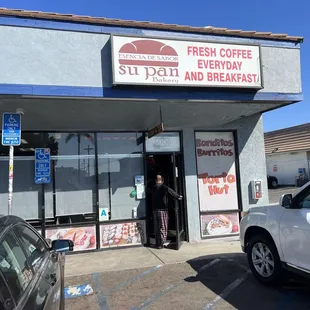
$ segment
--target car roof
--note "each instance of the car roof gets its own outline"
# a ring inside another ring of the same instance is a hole
[[[17,223],[22,222],[24,223],[25,221],[19,217],[12,215],[1,215],[0,213],[0,234],[10,226]]]

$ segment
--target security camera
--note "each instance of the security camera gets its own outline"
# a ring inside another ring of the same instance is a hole
[[[17,108],[16,111],[17,114],[24,115],[25,113],[25,111],[23,109],[19,108]]]

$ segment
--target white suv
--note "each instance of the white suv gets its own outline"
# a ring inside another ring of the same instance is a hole
[[[310,181],[293,194],[282,195],[278,204],[250,208],[248,212],[244,212],[240,225],[240,238],[242,249],[247,255],[249,264],[252,272],[260,282],[267,284],[279,281],[283,274],[284,269],[306,275],[310,275]]]

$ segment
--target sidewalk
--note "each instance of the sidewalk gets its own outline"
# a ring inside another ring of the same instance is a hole
[[[128,248],[104,251],[90,253],[71,255],[66,256],[65,275],[67,277],[85,275],[107,271],[114,271],[150,267],[159,265],[179,263],[185,262],[191,259],[203,256],[209,256],[225,254],[233,255],[242,253],[239,241],[229,241],[225,240],[217,241],[210,241],[203,243],[184,243],[179,251],[168,249],[157,250],[157,249],[142,247]]]

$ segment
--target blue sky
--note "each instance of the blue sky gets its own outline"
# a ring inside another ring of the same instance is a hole
[[[261,0],[257,1],[241,0],[220,0],[216,1],[206,0],[193,0],[189,1],[163,0],[150,1],[144,0],[94,0],[90,1],[82,0],[27,0],[0,0],[0,7],[62,13],[66,13],[124,19],[199,26],[204,26],[208,25],[236,29],[267,31],[278,33],[286,33],[293,35],[305,37],[305,43],[302,44],[301,57],[303,90],[304,94],[304,101],[299,103],[266,113],[264,117],[264,123],[265,131],[268,131],[310,122],[310,90],[307,86],[310,82],[310,44],[308,40],[310,36],[310,0]]]

